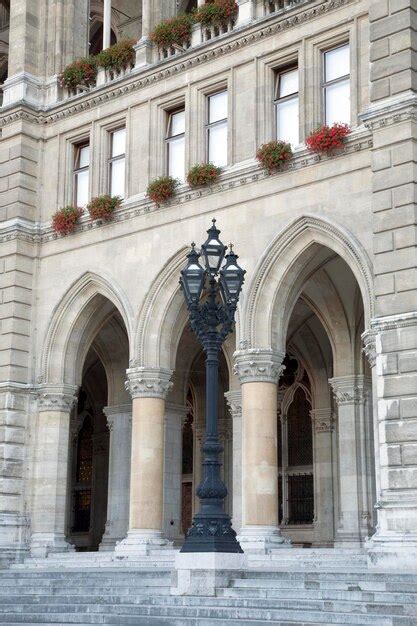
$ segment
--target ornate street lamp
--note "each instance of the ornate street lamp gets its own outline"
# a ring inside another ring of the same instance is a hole
[[[224,510],[224,500],[227,494],[227,489],[220,477],[220,455],[223,450],[218,438],[218,381],[219,353],[226,337],[233,329],[237,304],[244,280],[245,271],[238,266],[237,259],[231,245],[225,263],[222,267],[227,249],[219,239],[220,232],[216,227],[214,218],[213,225],[208,231],[208,239],[202,246],[202,253],[197,253],[194,243],[190,252],[187,256],[188,261],[186,266],[181,272],[180,284],[183,291],[189,314],[191,326],[201,343],[206,354],[206,435],[202,450],[204,454],[203,469],[203,479],[197,490],[197,494],[200,500],[200,512],[194,516],[192,527],[189,529],[181,552],[212,552],[235,553],[243,552],[236,538],[236,534],[231,525],[231,518]],[[199,261],[203,257],[204,267]]]

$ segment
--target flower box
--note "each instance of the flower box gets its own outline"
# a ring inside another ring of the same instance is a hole
[[[194,13],[194,20],[201,23],[204,26],[226,26],[229,22],[234,20],[238,12],[239,8],[237,2],[234,0],[207,0],[205,4],[199,7]]]
[[[169,176],[165,176],[154,180],[148,185],[147,192],[148,197],[155,203],[158,207],[166,202],[175,195],[176,188],[179,183],[179,181]]]
[[[55,232],[65,235],[73,232],[79,219],[83,213],[83,209],[77,207],[71,206],[67,206],[56,211],[52,218],[52,226]]]
[[[291,146],[289,143],[281,141],[272,141],[262,145],[258,150],[256,154],[257,159],[264,169],[271,173],[279,169],[284,164],[292,158],[292,151]]]
[[[321,126],[306,138],[306,147],[312,152],[320,154],[332,155],[336,150],[342,147],[345,137],[351,133],[351,129],[349,125],[340,123],[335,123],[330,127],[326,125]]]
[[[137,42],[133,39],[126,39],[120,41],[106,49],[102,51],[95,57],[97,65],[109,71],[118,72],[125,70],[134,66],[136,54],[133,46]]]
[[[92,220],[103,220],[108,221],[112,219],[114,211],[121,205],[122,200],[120,196],[101,195],[101,196],[94,198],[87,204],[87,209]]]
[[[221,168],[216,166],[211,163],[195,164],[189,171],[187,175],[187,182],[191,188],[192,187],[207,186],[216,182],[218,178],[221,173]]]
[[[170,19],[165,20],[156,26],[150,36],[151,41],[155,43],[160,49],[168,48],[176,46],[185,47],[190,44],[193,20],[190,14],[182,14]]]
[[[88,87],[95,83],[97,74],[97,65],[94,57],[84,58],[78,59],[67,66],[59,77],[58,82],[61,87],[65,87],[71,90],[75,90],[79,86]]]

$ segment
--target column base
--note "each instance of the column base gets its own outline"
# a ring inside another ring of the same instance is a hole
[[[151,550],[167,548],[172,546],[172,542],[170,542],[163,537],[162,532],[151,529],[143,529],[139,530],[133,530],[129,531],[126,538],[116,544],[115,549],[115,556],[118,558],[148,556]]]
[[[30,556],[37,558],[45,558],[49,555],[47,554],[56,553],[70,552],[75,550],[74,546],[67,541],[64,534],[50,533],[33,533],[31,537],[30,548]]]
[[[243,527],[239,533],[238,540],[244,552],[255,554],[266,554],[274,549],[285,548],[291,547],[291,540],[283,537],[279,528],[272,526],[254,526],[256,525]]]
[[[384,536],[380,535],[375,535],[366,542],[368,568],[372,569],[391,570],[417,571],[417,534],[404,535],[403,537],[394,534],[390,535],[388,534]]]
[[[173,578],[173,585],[171,588],[171,595],[194,595],[215,596],[217,588],[228,586],[231,576],[238,571],[244,571],[247,567],[247,557],[241,553],[218,553],[196,552],[194,553],[177,553],[175,563],[175,570]]]

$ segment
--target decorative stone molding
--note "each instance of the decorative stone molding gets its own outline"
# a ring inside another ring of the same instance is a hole
[[[338,406],[349,404],[361,404],[366,402],[371,384],[369,378],[362,376],[346,376],[329,379],[329,383],[331,386],[335,400]]]
[[[251,349],[236,351],[234,354],[235,361],[234,372],[239,378],[241,384],[252,382],[267,382],[277,384],[280,376],[285,368],[282,364],[285,356],[285,352],[277,351],[270,349]]]
[[[374,104],[369,107],[368,110],[361,114],[360,118],[366,127],[373,132],[376,130],[381,129],[400,123],[407,121],[413,121],[417,120],[417,98],[414,93],[409,92],[384,100],[382,104]]]
[[[171,381],[172,371],[164,368],[152,368],[138,367],[136,368],[131,368],[127,370],[128,379],[125,384],[127,390],[131,395],[132,399],[149,397],[165,399],[173,384]]]
[[[328,432],[332,432],[334,429],[335,418],[333,416],[330,408],[325,409],[315,409],[310,411],[310,414],[314,427],[316,434]]]
[[[70,385],[43,385],[39,387],[37,391],[38,405],[38,411],[41,412],[48,411],[71,412],[77,400],[77,394],[78,388]]]
[[[110,432],[114,429],[115,423],[126,418],[131,422],[132,418],[132,404],[125,404],[123,405],[107,406],[103,408],[103,412],[106,417],[107,425]]]
[[[396,330],[402,328],[413,326],[417,326],[417,312],[413,311],[413,312],[401,314],[397,314],[384,317],[376,318],[371,319],[371,328],[376,332],[382,332],[390,330]]]
[[[372,330],[366,330],[361,336],[364,346],[362,350],[368,360],[369,364],[371,368],[375,366],[377,353],[376,346],[376,340],[377,332]]]
[[[241,417],[242,413],[242,396],[240,390],[235,390],[233,391],[229,391],[224,394],[228,405],[229,411],[233,419]]]

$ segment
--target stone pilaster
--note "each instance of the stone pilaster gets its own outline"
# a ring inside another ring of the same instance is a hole
[[[126,383],[126,388],[132,396],[132,438],[130,482],[129,527],[127,538],[116,545],[116,553],[120,556],[135,556],[146,555],[150,549],[164,546],[168,542],[163,538],[164,444],[165,399],[172,385],[170,381],[172,371],[159,368],[138,367],[127,370],[128,379]]]
[[[232,503],[232,523],[235,530],[239,533],[242,523],[242,482],[241,478],[242,472],[242,398],[240,390],[225,392],[225,395],[232,420],[232,435],[233,465],[232,472],[233,490]]]
[[[243,551],[265,552],[272,548],[286,545],[286,541],[281,535],[278,525],[278,473],[277,450],[277,383],[283,369],[282,362],[286,353],[267,349],[252,349],[235,352],[235,371],[241,383],[242,397],[242,527],[239,538]]]
[[[119,406],[109,406],[102,409],[105,413],[110,434],[109,456],[108,498],[106,527],[100,546],[100,550],[112,550],[117,542],[122,540],[127,536],[129,521],[130,466],[131,454],[132,405],[121,405]]]
[[[331,407],[326,408],[316,409],[311,411],[311,415],[314,432],[314,483],[315,487],[314,492],[315,515],[314,528],[314,544],[321,546],[329,546],[333,545],[334,539],[334,505],[333,498],[334,488],[333,465],[333,436],[335,421]]]
[[[34,496],[31,514],[31,538],[30,547],[32,556],[45,556],[49,553],[67,551],[73,548],[66,542],[68,471],[69,443],[69,429],[71,412],[77,400],[77,388],[67,385],[42,385],[38,390],[38,412],[37,437],[34,450],[33,473],[33,492]]]
[[[369,530],[370,509],[373,505],[366,487],[370,469],[367,465],[367,431],[365,423],[367,419],[366,408],[370,400],[370,380],[363,376],[343,376],[329,380],[337,407],[339,478],[340,493],[339,498],[339,522],[337,527],[336,540],[337,544],[349,547],[354,547],[362,544],[369,535]]]
[[[165,443],[164,466],[164,536],[170,540],[178,540],[181,536],[182,492],[182,431],[187,415],[187,407],[183,405],[179,405],[167,402],[165,412]]]

